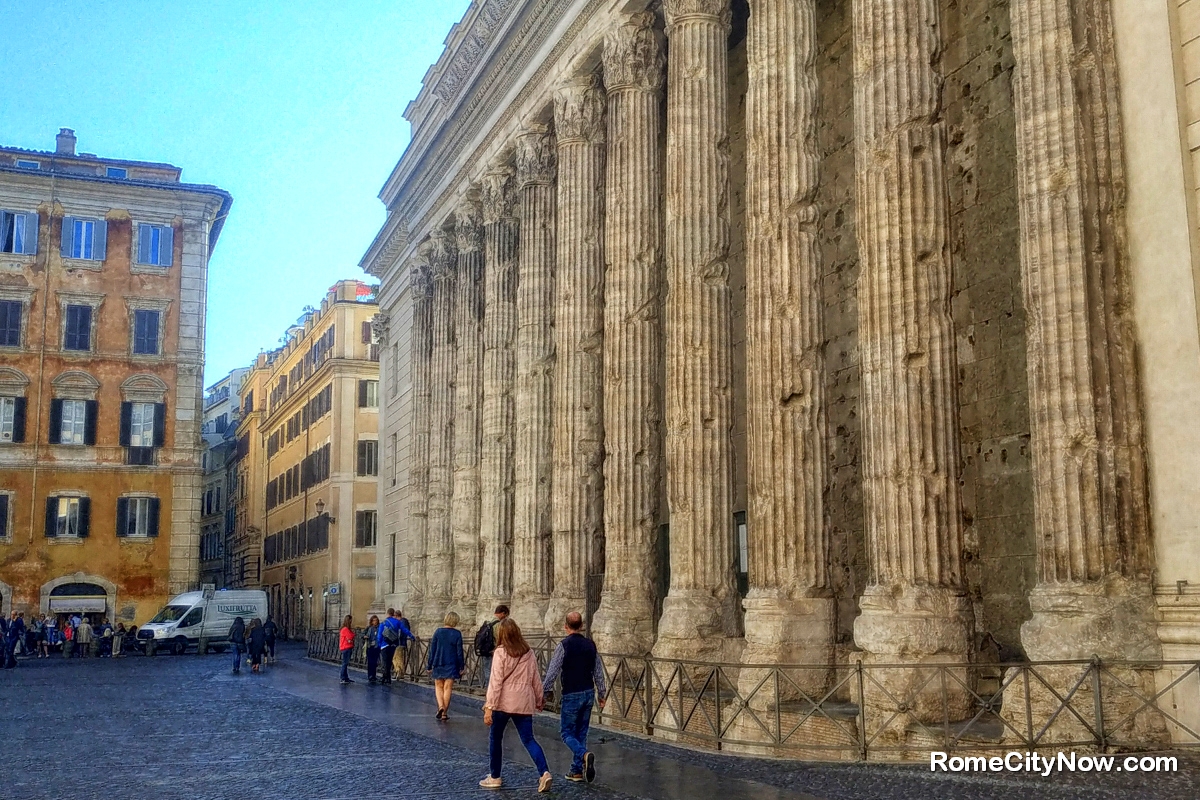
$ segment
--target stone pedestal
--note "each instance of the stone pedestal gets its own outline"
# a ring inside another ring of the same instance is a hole
[[[663,605],[654,652],[658,657],[719,660],[728,649],[725,639],[738,636],[740,627],[733,571],[731,340],[731,308],[728,282],[729,204],[727,49],[730,20],[729,0],[669,0],[664,4],[669,41],[667,100],[666,220],[665,232],[668,291],[666,302],[666,451],[670,530],[670,588]]]
[[[546,630],[558,631],[568,610],[585,612],[588,576],[603,570],[603,373],[605,96],[596,75],[587,75],[568,82],[555,93],[555,120],[558,164],[555,329],[557,348],[554,385],[553,478],[553,592],[545,619]]]
[[[426,591],[419,626],[423,632],[430,632],[440,625],[451,601],[453,546],[450,512],[452,492],[452,462],[454,429],[455,347],[454,323],[456,259],[455,244],[449,232],[440,228],[432,234],[427,255],[432,277],[433,287],[430,323],[433,341],[430,372],[430,456],[426,550]]]
[[[543,124],[520,133],[516,140],[516,177],[519,189],[519,223],[516,338],[514,543],[511,615],[528,635],[542,633],[552,584],[553,548],[551,516],[554,349],[555,201],[556,150],[554,137]]]
[[[592,636],[601,652],[642,655],[653,647],[658,559],[656,544],[661,497],[662,423],[662,390],[657,369],[662,348],[662,247],[661,214],[662,178],[660,99],[665,61],[661,34],[655,30],[653,13],[638,13],[606,37],[603,56],[608,102],[608,142],[605,223],[605,255],[606,259],[604,323],[605,539],[605,576],[602,600],[592,624]]]
[[[863,481],[871,575],[855,625],[855,642],[866,651],[864,662],[966,662],[972,641],[970,608],[963,591],[955,336],[950,310],[952,296],[942,94],[940,21],[937,4],[918,0],[855,0],[855,115],[858,241],[862,262],[859,290],[863,401]],[[881,683],[895,689],[915,719],[943,721],[946,710],[937,684],[917,691],[920,678],[910,669],[885,674]],[[945,700],[952,721],[968,707],[966,690],[950,686]],[[886,714],[892,699],[868,686],[868,706]]]
[[[514,386],[516,367],[514,341],[517,333],[518,221],[514,214],[516,195],[512,170],[505,165],[494,165],[484,177],[483,188],[487,274],[484,331],[483,485],[483,511],[480,538],[482,562],[482,579],[476,619],[479,623],[492,617],[495,607],[511,600],[513,567],[514,483]]]
[[[748,83],[747,108],[747,248],[746,252],[748,485],[749,595],[744,602],[746,641],[744,663],[833,664],[834,608],[828,577],[829,544],[822,501],[826,480],[826,421],[824,375],[824,312],[816,198],[819,182],[815,8],[814,0],[755,0],[747,34]],[[833,669],[796,672],[797,686],[782,686],[780,700],[793,699],[802,692],[819,700],[833,677]],[[739,687],[751,692],[762,676],[755,670],[743,670]]]

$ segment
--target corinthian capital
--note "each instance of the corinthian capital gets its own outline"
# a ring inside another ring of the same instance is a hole
[[[429,240],[423,249],[425,257],[429,265],[433,281],[452,280],[455,274],[457,257],[457,253],[454,240],[450,232],[443,228],[438,227],[431,235]]]
[[[513,217],[516,198],[513,170],[506,164],[494,164],[485,174],[482,181],[483,219],[486,224],[491,224],[503,219]]]
[[[673,27],[690,18],[712,18],[719,22],[727,32],[731,29],[732,15],[730,5],[730,0],[664,0],[664,12],[667,23],[667,32],[669,36]]]
[[[665,60],[662,35],[654,28],[655,18],[651,12],[639,12],[629,17],[628,21],[615,28],[605,37],[603,49],[603,62],[605,82],[610,91],[627,88],[650,92],[658,92],[663,84]]]
[[[455,240],[459,251],[470,251],[482,249],[483,235],[479,193],[477,187],[471,187],[460,197],[455,213]]]
[[[516,139],[516,179],[520,187],[533,184],[548,185],[554,182],[556,173],[556,148],[555,137],[551,134],[547,125],[536,123],[520,133]]]
[[[559,145],[574,141],[582,141],[593,144],[605,142],[605,116],[606,98],[598,77],[594,73],[569,80],[555,92],[555,125]]]

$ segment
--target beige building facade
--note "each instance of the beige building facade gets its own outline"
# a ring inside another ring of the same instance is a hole
[[[584,609],[602,650],[744,664],[967,664],[985,652],[1036,661],[1200,659],[1200,493],[1195,484],[1200,381],[1197,236],[1200,10],[1196,0],[854,0],[696,0],[551,2],[480,0],[471,5],[407,112],[413,140],[380,193],[389,217],[361,264],[380,280],[382,470],[376,592],[382,603],[404,607],[426,635],[448,608],[479,618],[505,600],[524,629],[555,631],[565,609]],[[1174,666],[1125,674],[1140,691],[1169,690]],[[1200,705],[1180,694],[1175,704],[1195,728]],[[808,692],[827,686],[831,676],[812,670]],[[950,710],[966,712],[966,693],[951,691]]]

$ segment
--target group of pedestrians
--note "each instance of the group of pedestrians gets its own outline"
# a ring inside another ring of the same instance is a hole
[[[72,615],[61,618],[44,614],[27,624],[23,612],[13,611],[7,619],[0,616],[0,667],[13,668],[17,665],[16,656],[47,658],[60,649],[65,658],[77,657],[84,658],[93,655],[104,657],[120,657],[126,652],[137,648],[137,628],[132,626],[127,630],[123,622],[114,626],[108,619],[93,625],[86,616]]]
[[[254,617],[247,627],[242,617],[237,616],[231,626],[228,637],[233,651],[232,674],[240,674],[243,657],[248,653],[252,673],[262,672],[265,661],[274,663],[276,642],[278,631],[277,625],[269,615],[265,624],[260,618]]]
[[[474,648],[480,659],[486,695],[482,718],[489,727],[489,773],[478,785],[489,790],[502,788],[503,742],[506,729],[511,722],[539,774],[538,792],[547,792],[553,782],[544,751],[533,734],[533,715],[542,711],[557,682],[561,687],[560,735],[574,757],[565,779],[577,782],[593,782],[596,776],[595,759],[587,744],[593,706],[604,707],[607,690],[603,667],[593,642],[583,634],[583,615],[573,611],[565,617],[565,636],[557,645],[544,676],[540,674],[536,655],[505,605],[500,605],[475,636]],[[453,685],[465,672],[464,642],[458,614],[450,611],[429,641],[424,669],[434,682],[438,721],[448,721]],[[413,636],[402,615],[390,607],[382,624],[376,616],[371,616],[364,635],[369,682],[374,684],[378,663],[383,663],[383,683],[390,683],[393,658],[402,659]],[[342,684],[353,683],[347,671],[357,642],[351,616],[346,616],[339,633]]]

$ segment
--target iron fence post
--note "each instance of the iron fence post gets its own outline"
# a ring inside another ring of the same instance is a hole
[[[866,699],[864,683],[863,667],[861,659],[856,659],[856,669],[858,689],[859,709],[859,714],[860,760],[866,761],[868,756],[866,713]]]
[[[1101,678],[1101,660],[1099,656],[1094,654],[1089,667],[1092,673],[1093,697],[1097,728],[1097,745],[1101,752],[1107,752],[1107,741],[1101,692],[1102,683]]]
[[[719,752],[722,748],[722,738],[723,734],[722,721],[722,713],[720,694],[721,670],[719,665],[714,668],[715,702],[716,707],[715,711],[716,729],[716,748]]]
[[[643,677],[645,697],[644,706],[644,733],[648,736],[652,736],[654,731],[652,706],[653,702],[653,688],[652,684],[653,672],[653,662],[647,659],[643,659]]]

